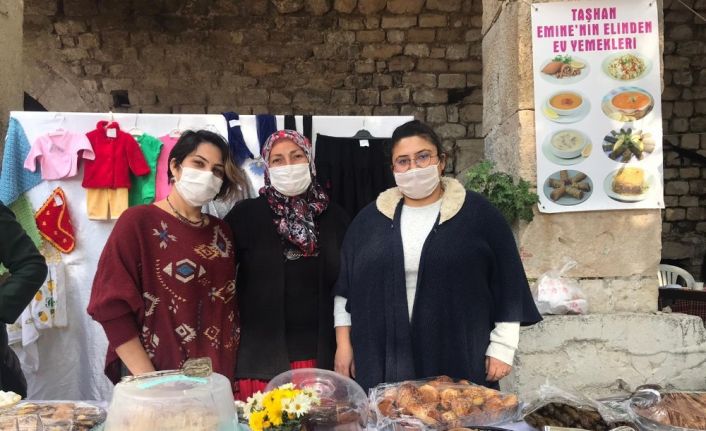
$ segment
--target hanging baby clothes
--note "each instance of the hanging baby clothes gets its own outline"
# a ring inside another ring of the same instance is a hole
[[[36,342],[39,338],[39,332],[35,326],[30,307],[29,306],[24,309],[22,313],[15,323],[7,326],[8,338],[8,345],[12,347],[19,359],[23,370],[34,372],[39,369],[39,356]]]
[[[65,279],[65,268],[63,263],[59,261],[54,263],[48,262],[48,274],[45,282],[36,293],[29,305],[35,327],[39,330],[53,328],[66,327],[68,323],[67,314],[67,297]]]
[[[136,138],[149,167],[150,171],[147,175],[141,176],[131,176],[132,185],[129,192],[129,206],[133,206],[143,204],[149,204],[155,201],[156,193],[156,186],[155,182],[157,173],[156,169],[163,144],[160,140],[150,135],[144,133]]]
[[[121,130],[117,122],[99,121],[95,130],[86,133],[95,153],[95,160],[86,160],[82,186],[87,189],[87,207],[89,219],[100,220],[117,219],[128,206],[128,190],[131,186],[129,172],[137,176],[147,175],[150,169],[138,144],[132,136]]]
[[[155,182],[155,187],[156,195],[155,200],[158,201],[165,199],[171,190],[171,186],[168,181],[169,159],[170,152],[176,144],[179,138],[171,135],[166,135],[159,138],[163,145],[161,151],[157,160]]]
[[[380,193],[396,185],[391,168],[391,162],[387,154],[390,143],[389,139],[378,138],[361,141],[357,139],[349,138],[335,137],[317,134],[315,160],[318,179],[333,202],[339,203],[353,219],[357,213],[368,204],[377,198]]]
[[[10,206],[18,197],[43,181],[39,172],[29,172],[23,168],[24,161],[31,150],[31,146],[21,125],[17,119],[11,117],[9,121],[8,128],[5,140],[2,164],[2,169],[0,172],[0,199],[6,206]]]
[[[86,135],[62,130],[42,135],[36,139],[24,163],[24,168],[35,173],[37,159],[40,163],[42,179],[47,180],[54,180],[72,177],[77,174],[79,156],[85,159],[91,160],[95,159],[95,155]]]
[[[64,253],[69,253],[75,249],[75,236],[68,205],[65,194],[62,188],[57,187],[52,193],[35,215],[36,225],[43,237],[58,250]]]
[[[264,187],[264,164],[258,150],[258,154],[253,154],[250,150],[245,141],[242,131],[241,124],[241,120],[238,114],[233,112],[227,112],[222,114],[226,120],[228,131],[228,140],[230,149],[236,163],[244,172],[249,184],[248,196],[251,197],[257,196],[260,188]],[[264,120],[262,133],[266,133],[266,129],[272,128],[272,119],[268,119]],[[269,135],[260,141],[260,127],[258,127],[258,143],[257,148],[259,149]],[[209,213],[214,215],[209,207]]]

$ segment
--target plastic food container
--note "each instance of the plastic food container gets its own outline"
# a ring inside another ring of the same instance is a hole
[[[706,430],[706,392],[679,392],[652,390],[642,390],[634,394],[630,402],[630,408],[637,422],[644,431],[698,431]]]
[[[105,431],[136,431],[159,430],[182,431],[233,431],[237,430],[233,395],[230,382],[226,377],[215,373],[207,377],[191,377],[178,372],[165,373],[159,372],[128,379],[116,385],[105,425]]]
[[[362,388],[353,380],[331,371],[319,369],[296,369],[282,373],[270,381],[265,390],[269,391],[287,383],[293,383],[297,388],[313,390],[321,400],[321,404],[314,407],[304,425],[306,431],[323,431],[335,429],[337,431],[360,430],[365,429],[368,419],[368,399]]]
[[[456,382],[446,376],[437,378],[380,385],[370,391],[370,401],[374,427],[378,429],[406,430],[444,430],[458,428],[472,428],[500,424],[518,417],[519,407],[518,399],[515,395],[507,394],[462,380]]]

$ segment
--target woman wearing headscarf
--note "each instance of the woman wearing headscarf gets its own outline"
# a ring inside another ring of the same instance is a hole
[[[345,211],[331,202],[317,181],[311,143],[296,131],[280,130],[269,136],[262,149],[262,158],[265,162],[265,185],[259,192],[259,197],[241,202],[226,216],[225,221],[233,230],[238,258],[237,278],[241,323],[241,344],[235,373],[238,385],[235,396],[243,401],[255,392],[264,389],[268,380],[289,369],[314,367],[332,369],[335,350],[332,290],[338,275],[340,249],[348,222]]]

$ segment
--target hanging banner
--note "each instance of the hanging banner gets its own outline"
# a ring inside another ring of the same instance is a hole
[[[661,90],[658,15],[657,2],[653,0],[614,0],[537,3],[532,5],[532,27],[538,192],[540,199],[539,210],[546,213],[647,208],[664,208],[663,189]]]

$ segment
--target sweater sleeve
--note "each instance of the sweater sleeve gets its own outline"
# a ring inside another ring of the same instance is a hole
[[[38,137],[35,141],[30,150],[24,162],[24,168],[32,172],[36,172],[36,165],[37,159],[43,155],[42,146],[42,137]]]
[[[346,311],[347,302],[346,298],[337,295],[334,299],[334,327],[345,326],[351,326],[351,317],[350,313]]]
[[[513,364],[514,358],[519,342],[519,334],[520,326],[519,322],[495,322],[495,328],[490,335],[490,343],[485,355],[493,357],[502,361],[509,365]]]
[[[0,232],[2,232],[2,240],[0,240],[0,263],[7,267],[10,274],[9,278],[0,285],[0,322],[9,324],[14,323],[45,280],[47,275],[47,268],[44,257],[40,254],[35,245],[16,220],[11,210],[0,202]]]
[[[138,317],[142,312],[144,305],[140,280],[140,254],[135,248],[139,241],[139,232],[137,228],[139,221],[132,213],[125,213],[117,222],[104,248],[99,261],[92,287],[91,295],[87,311],[94,319],[102,325],[112,348],[119,346],[139,335]]]
[[[134,138],[127,133],[124,138],[127,141],[125,145],[129,167],[132,172],[135,176],[142,176],[148,174],[150,170],[140,146]]]

